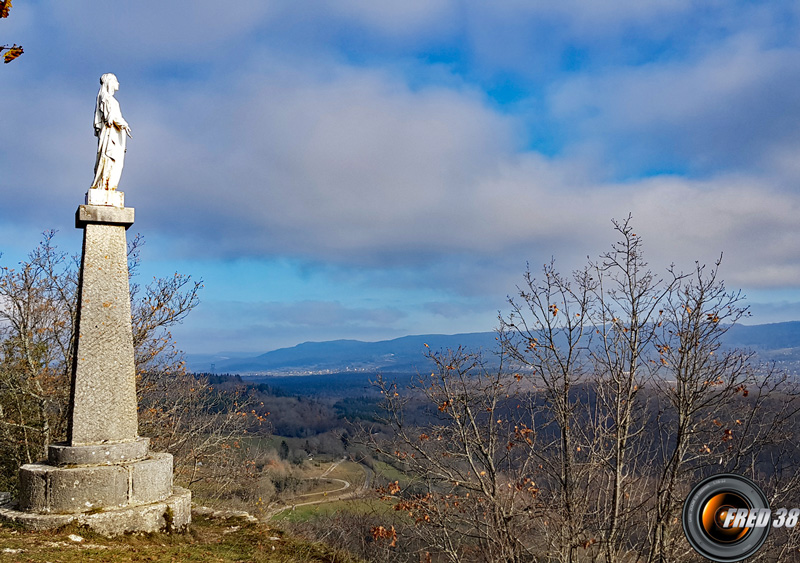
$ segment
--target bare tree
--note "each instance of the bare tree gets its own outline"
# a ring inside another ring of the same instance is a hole
[[[41,243],[17,269],[0,268],[0,337],[2,341],[2,355],[0,359],[0,436],[6,460],[15,472],[20,463],[29,463],[39,458],[47,444],[65,431],[66,403],[68,399],[77,279],[74,260],[57,251],[52,242],[54,232],[48,232]]]
[[[641,237],[633,231],[630,215],[623,223],[613,222],[615,230],[620,238],[592,269],[596,280],[592,291],[595,296],[594,307],[590,314],[594,331],[598,337],[589,351],[592,365],[592,387],[595,391],[602,422],[599,432],[605,447],[599,452],[608,482],[608,493],[602,500],[601,513],[604,518],[599,531],[607,562],[616,561],[636,547],[629,542],[634,528],[640,526],[642,502],[648,495],[643,489],[642,470],[637,467],[644,454],[640,440],[645,428],[645,403],[639,399],[641,391],[659,367],[648,361],[648,352],[654,340],[658,324],[657,313],[661,301],[671,295],[683,278],[668,267],[666,280],[659,278],[648,268],[643,256]]]
[[[394,441],[374,444],[380,453],[402,464],[407,471],[424,477],[423,486],[415,491],[408,491],[396,508],[414,517],[429,552],[441,555],[452,561],[465,561],[469,550],[478,550],[481,560],[518,562],[530,559],[531,547],[527,541],[539,490],[531,476],[535,470],[534,440],[527,409],[521,408],[520,388],[524,385],[520,376],[508,373],[503,369],[487,369],[479,355],[459,350],[452,352],[432,352],[428,355],[436,368],[429,376],[420,378],[410,392],[422,394],[434,407],[430,423],[421,428],[406,424],[403,414],[404,397],[396,386],[379,379],[389,417],[385,422],[394,430]],[[399,487],[390,488],[391,495],[400,493]]]
[[[693,275],[682,280],[678,288],[662,301],[655,344],[659,369],[651,381],[662,403],[657,420],[659,431],[655,465],[659,471],[656,482],[656,504],[650,525],[652,541],[648,561],[669,561],[675,559],[682,533],[675,520],[688,490],[687,485],[703,470],[732,471],[759,480],[766,475],[764,465],[773,446],[778,446],[782,456],[797,457],[790,425],[798,411],[797,393],[786,375],[779,372],[771,365],[758,365],[752,352],[723,347],[722,338],[730,328],[748,313],[740,292],[729,292],[718,278],[719,259],[710,269],[698,264]]]
[[[557,441],[536,444],[545,452],[539,456],[542,469],[555,486],[548,487],[551,503],[558,508],[558,532],[550,537],[549,546],[561,561],[574,561],[580,547],[587,541],[585,521],[589,513],[585,488],[592,480],[593,467],[583,461],[594,438],[585,433],[586,421],[592,418],[592,413],[581,400],[579,387],[585,385],[589,370],[586,354],[592,336],[586,325],[591,322],[589,313],[594,303],[597,283],[588,269],[577,273],[570,279],[558,274],[552,262],[543,268],[541,280],[537,280],[528,269],[524,277],[525,283],[518,291],[519,300],[509,299],[511,311],[507,319],[501,318],[500,340],[503,351],[520,364],[532,384],[531,391],[542,388],[543,405],[532,397],[530,411],[531,427],[544,426],[543,436],[557,437]],[[547,432],[548,425],[554,426],[555,431]]]

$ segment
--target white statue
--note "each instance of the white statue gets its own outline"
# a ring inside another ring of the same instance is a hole
[[[111,73],[105,73],[100,79],[101,86],[97,96],[94,121],[94,128],[95,134],[98,138],[98,145],[94,180],[91,188],[111,190],[117,190],[123,166],[126,149],[126,136],[131,137],[130,127],[122,115],[118,101],[114,98],[114,94],[119,88],[119,83],[115,75]]]

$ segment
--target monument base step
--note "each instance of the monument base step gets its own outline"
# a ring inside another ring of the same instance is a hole
[[[153,453],[145,459],[113,465],[52,466],[45,464],[25,464],[20,469],[20,495],[17,503],[21,510],[37,513],[58,514],[70,514],[143,505],[164,500],[173,492],[173,456],[167,453]]]
[[[53,466],[76,465],[110,465],[141,460],[148,456],[150,438],[138,437],[135,440],[117,443],[79,446],[71,446],[64,442],[48,445],[48,463]]]
[[[87,527],[100,534],[111,537],[127,533],[139,532],[180,531],[186,530],[191,521],[191,491],[180,487],[174,487],[171,496],[162,501],[148,504],[118,509],[104,510],[92,513],[62,514],[46,514],[16,510],[0,504],[0,519],[17,523],[29,529],[38,531],[59,528],[72,523]]]

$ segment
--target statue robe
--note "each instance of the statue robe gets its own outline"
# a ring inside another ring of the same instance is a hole
[[[95,133],[98,137],[98,147],[95,168],[95,177],[91,188],[115,190],[118,186],[124,162],[126,147],[126,132],[124,128],[127,124],[122,115],[118,101],[110,93],[102,93],[98,95],[94,124]]]

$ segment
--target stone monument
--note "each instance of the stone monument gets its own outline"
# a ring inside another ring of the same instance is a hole
[[[178,530],[188,526],[191,516],[191,495],[188,490],[173,486],[173,460],[171,454],[149,452],[149,438],[139,437],[133,344],[127,261],[126,230],[134,223],[134,208],[124,207],[124,193],[117,191],[125,150],[125,136],[131,132],[113,96],[119,86],[114,74],[103,74],[95,114],[95,132],[98,137],[98,152],[95,167],[95,179],[76,215],[76,227],[84,230],[79,288],[67,442],[49,445],[47,460],[20,467],[20,494],[16,508],[0,508],[0,517],[14,520],[34,529],[54,528],[75,521],[106,535],[143,531]]]

